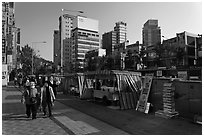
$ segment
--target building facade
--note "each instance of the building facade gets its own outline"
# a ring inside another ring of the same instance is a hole
[[[63,14],[63,15],[59,17],[59,30],[60,46],[60,65],[62,69],[62,71],[66,71],[67,70],[68,72],[70,61],[71,63],[72,58],[71,53],[72,53],[71,42],[72,44],[71,37],[71,31],[73,28],[73,21],[75,17],[75,16],[67,14]]]
[[[9,75],[11,71],[19,66],[18,57],[18,53],[20,46],[20,28],[17,28],[15,25],[15,11],[14,2],[2,2],[2,64],[4,64],[8,67],[7,69],[8,73],[7,74]]]
[[[61,57],[60,40],[60,31],[58,30],[54,30],[54,35],[53,33],[54,40],[53,41],[54,45],[53,50],[54,48],[53,53],[53,57],[55,67],[56,66],[60,66],[61,61],[60,63],[61,59],[60,61]]]
[[[178,66],[199,66],[200,63],[198,62],[200,57],[198,53],[201,51],[202,47],[202,36],[200,36],[197,34],[195,34],[184,31],[184,32],[176,34],[176,37],[169,39],[163,41],[163,46],[166,47],[167,47],[166,50],[167,58],[165,61],[165,63],[169,63],[166,65],[174,64],[178,64]],[[174,59],[169,58],[171,57],[174,57]]]
[[[2,2],[2,63],[5,64],[12,64],[12,58],[10,61],[10,59],[12,55],[12,46],[13,36],[12,38],[13,31],[13,27],[15,27],[14,9],[14,3],[12,2]],[[11,69],[10,67],[9,69]]]
[[[127,45],[126,48],[127,53],[128,51],[132,53],[137,53],[138,54],[140,50],[140,47],[143,45],[139,44],[139,41],[136,41],[135,43]]]
[[[72,37],[72,49],[71,64],[75,71],[80,70],[84,68],[84,65],[85,55],[87,51],[96,49],[100,48],[100,42],[98,25],[98,21],[96,20],[80,16],[77,16],[74,21],[74,27],[71,33]]]
[[[159,26],[158,25],[158,20],[155,20],[151,19],[149,20],[145,23],[143,27],[142,34],[143,44],[146,49],[148,46],[155,45],[161,43],[161,30]]]
[[[111,55],[114,51],[114,47],[116,44],[116,32],[114,31],[109,31],[111,32],[104,33],[102,36],[102,48],[105,49],[106,49],[106,51],[107,55]]]
[[[118,21],[120,22],[116,22],[115,25],[114,30],[116,33],[116,44],[120,44],[121,43],[126,42],[127,38],[127,23],[126,23],[122,21]]]
[[[163,41],[163,43],[158,45],[150,46],[147,49],[147,64],[148,68],[150,68],[165,67],[169,69],[174,68],[178,68],[186,69],[192,67],[201,67],[202,65],[202,56],[199,55],[200,51],[202,51],[202,36],[201,36],[184,31],[184,32],[175,34],[177,36]]]

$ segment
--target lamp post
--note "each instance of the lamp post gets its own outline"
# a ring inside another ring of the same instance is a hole
[[[71,10],[65,9],[61,9],[61,29],[60,27],[61,31],[60,33],[61,33],[60,43],[62,44],[60,44],[61,48],[61,56],[60,61],[61,69],[61,73],[63,73],[63,66],[64,68],[63,59],[63,51],[64,53],[63,44],[64,46],[63,41],[63,19],[64,11],[72,12],[85,13],[83,11]]]
[[[41,41],[43,42],[31,42],[32,48],[33,49],[32,54],[32,76],[33,74],[33,61],[34,63],[33,58],[33,54],[34,50],[33,45],[35,44],[42,43],[46,43],[46,41]]]

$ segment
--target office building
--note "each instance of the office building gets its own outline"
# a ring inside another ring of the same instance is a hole
[[[151,19],[149,20],[145,23],[143,27],[142,34],[143,44],[146,49],[149,46],[155,45],[161,43],[161,30],[159,26],[158,25],[158,20],[155,20]]]
[[[116,32],[114,31],[109,31],[111,32],[104,33],[102,36],[102,48],[105,49],[106,49],[106,51],[107,55],[111,55],[114,51],[114,47],[116,44]]]
[[[67,14],[63,14],[63,16],[60,16],[59,19],[59,29],[60,45],[60,65],[62,69],[62,71],[65,70],[63,71],[68,71],[69,69],[69,65],[71,61],[71,54],[72,50],[71,45],[71,31],[73,28],[73,20],[75,17],[75,16]]]
[[[71,57],[73,66],[75,71],[79,70],[84,68],[84,61],[86,52],[90,50],[98,49],[100,46],[100,42],[98,25],[98,21],[93,19],[87,18],[88,17],[77,16],[74,20],[74,27],[72,31],[71,30],[72,40],[72,55]]]

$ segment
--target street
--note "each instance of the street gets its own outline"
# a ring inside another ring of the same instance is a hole
[[[99,103],[95,103],[91,101],[81,100],[76,97],[68,95],[58,94],[53,111],[54,117],[50,118],[43,116],[43,112],[38,112],[37,119],[33,120],[30,118],[26,118],[25,111],[25,106],[20,102],[21,96],[21,92],[11,85],[7,87],[2,87],[2,134],[5,135],[62,135],[70,134],[71,135],[87,135],[85,134],[94,135],[126,135],[130,134],[141,135],[180,135],[198,135],[202,134],[202,126],[180,118],[174,119],[166,119],[157,117],[153,114],[145,114],[138,112],[134,110],[122,110],[116,109],[102,105]]]
[[[20,102],[21,96],[21,92],[14,87],[3,87],[2,102],[3,103],[2,108],[2,134],[5,135],[24,135],[22,134],[29,135],[64,135],[68,134],[72,135],[77,134],[75,135],[93,134],[102,135],[129,134],[101,121],[94,118],[78,111],[62,104],[56,100],[53,112],[54,117],[52,118],[45,117],[42,112],[38,113],[37,119],[33,120],[30,118],[26,118],[24,105]]]

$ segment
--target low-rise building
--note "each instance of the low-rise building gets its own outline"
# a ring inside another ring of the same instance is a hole
[[[147,60],[147,64],[148,68],[157,67],[176,68],[180,68],[193,67],[198,66],[196,67],[202,66],[201,60],[201,56],[199,56],[199,51],[201,51],[202,47],[202,40],[201,42],[202,37],[203,36],[201,36],[184,31],[184,32],[175,34],[177,36],[163,41],[163,43],[161,44],[149,46],[146,50]]]

